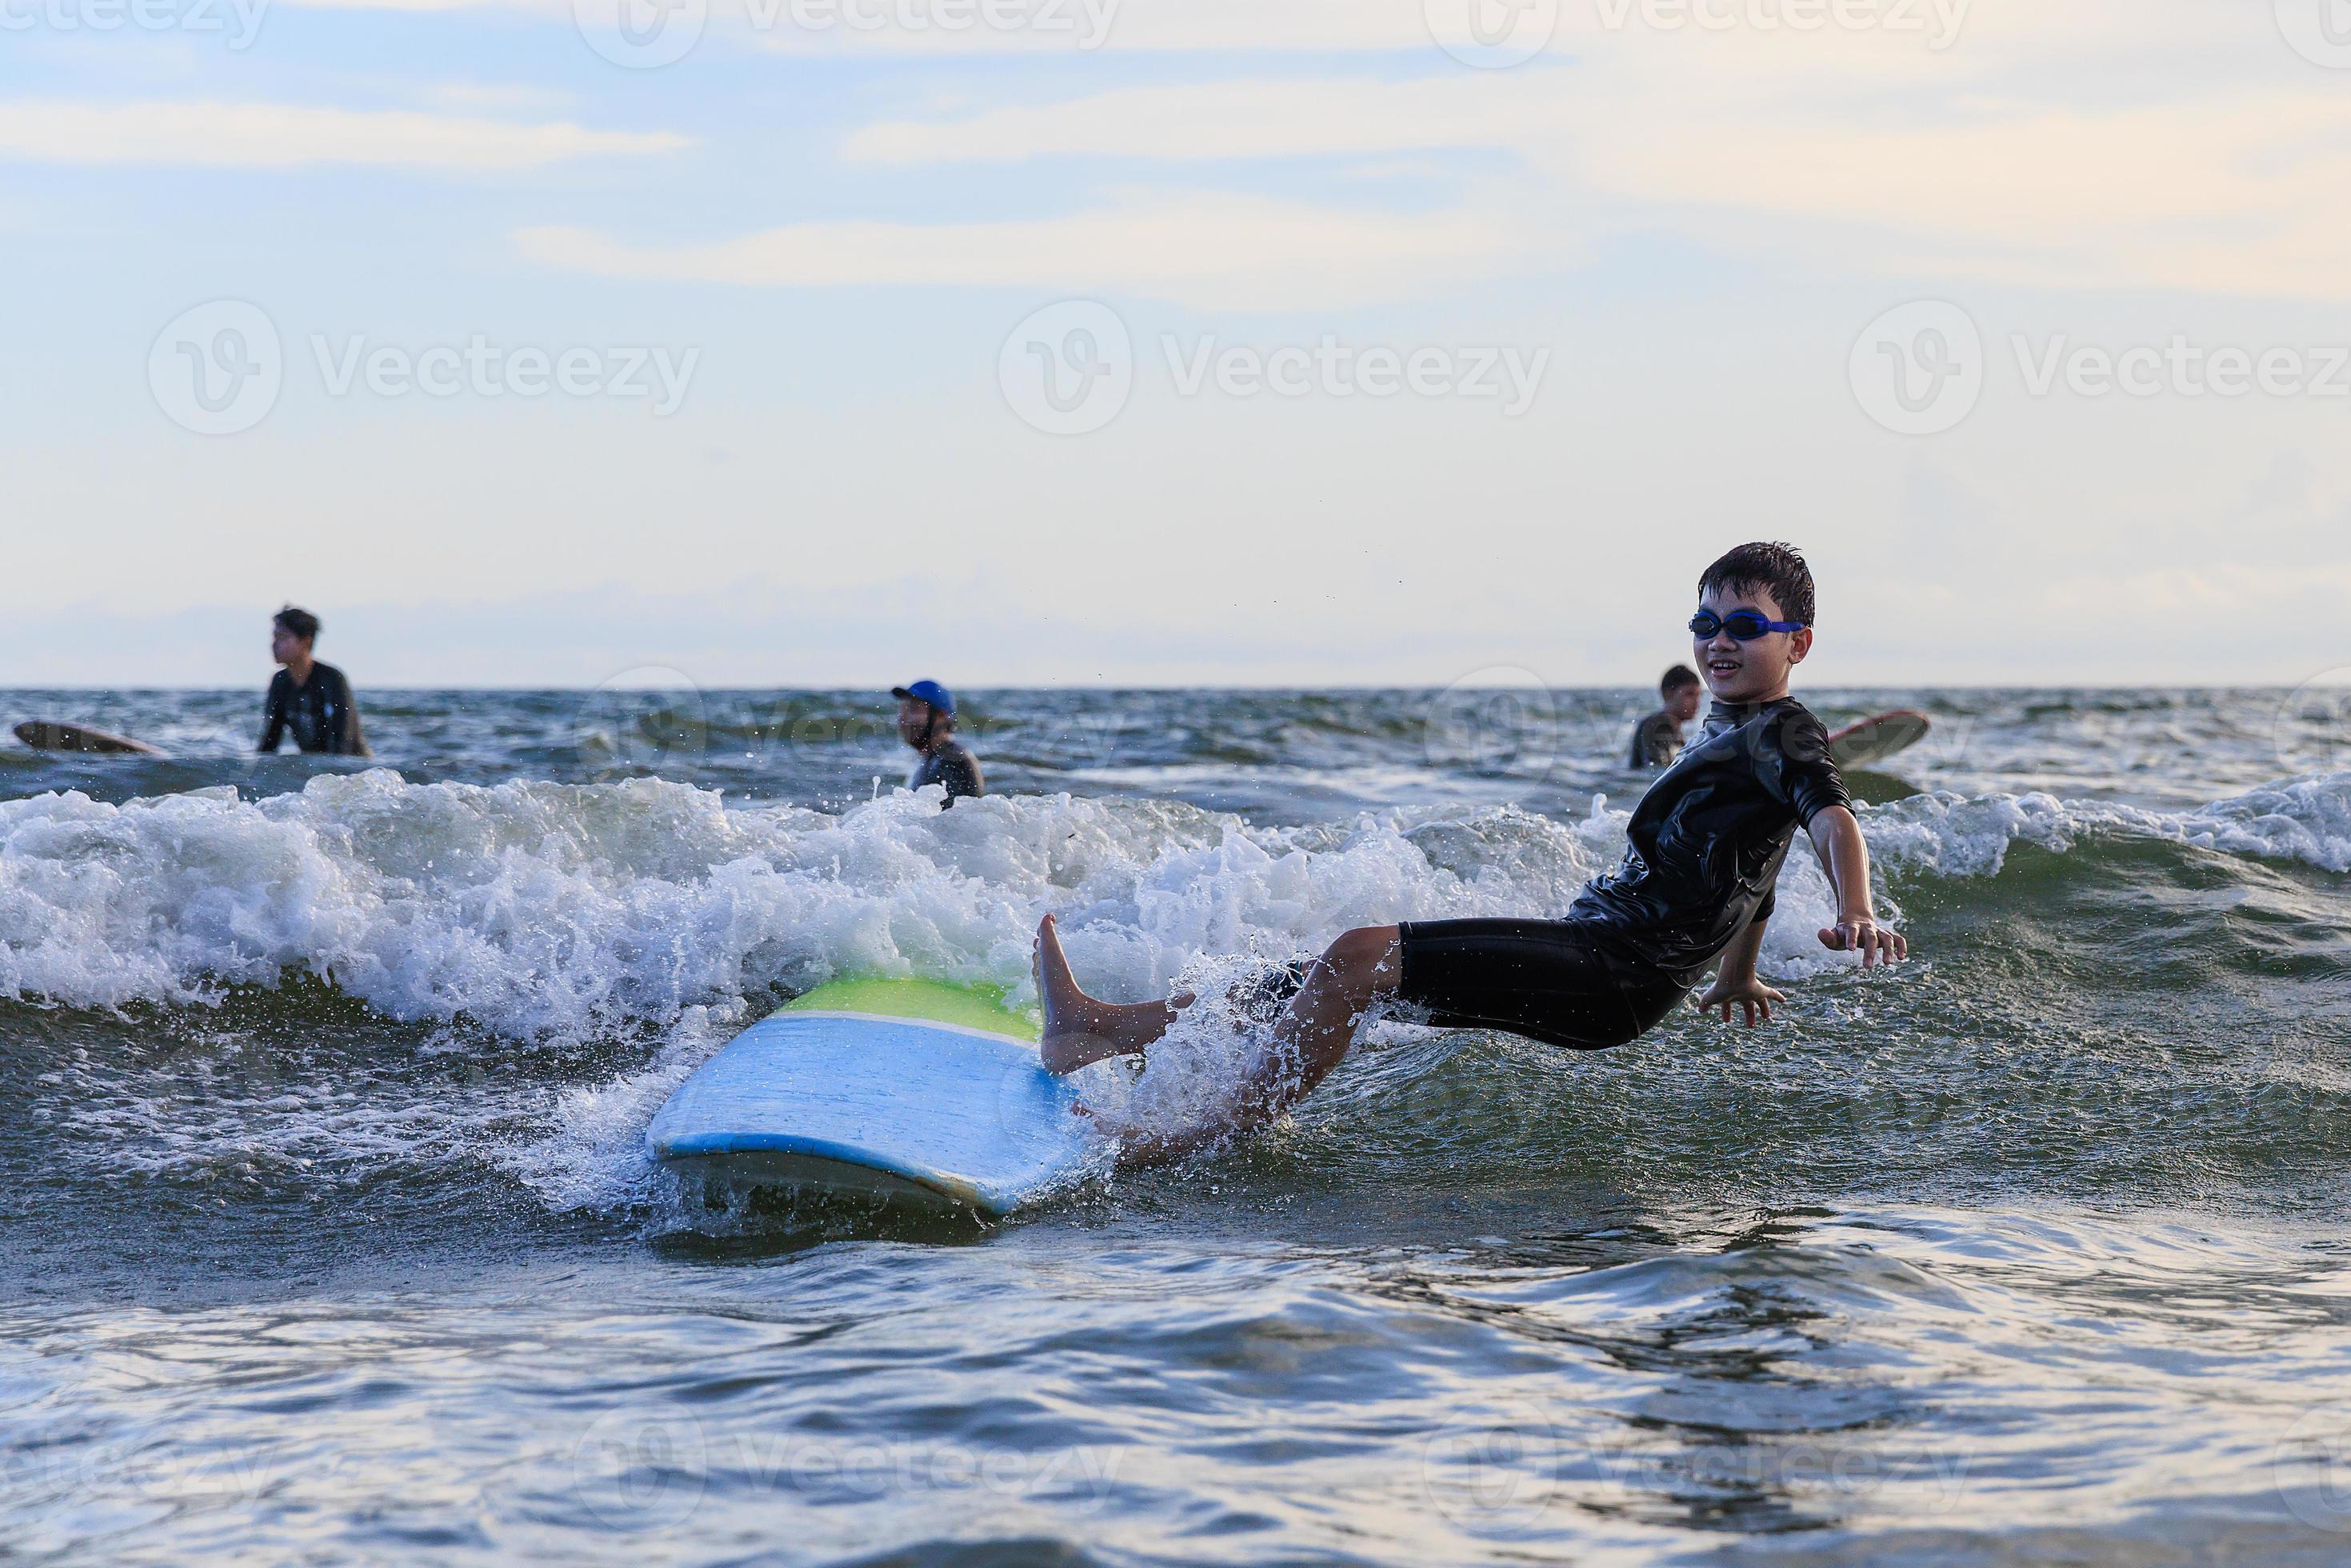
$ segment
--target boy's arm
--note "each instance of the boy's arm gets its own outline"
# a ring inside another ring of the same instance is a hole
[[[1847,807],[1831,804],[1813,813],[1805,829],[1823,858],[1838,901],[1837,924],[1818,933],[1819,941],[1833,951],[1858,950],[1865,968],[1878,963],[1892,963],[1907,957],[1907,942],[1900,934],[1882,927],[1876,922],[1871,894],[1867,850],[1856,820]]]

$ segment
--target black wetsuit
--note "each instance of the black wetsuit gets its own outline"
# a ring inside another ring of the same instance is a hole
[[[321,663],[314,663],[308,679],[298,687],[287,671],[281,669],[273,679],[266,701],[266,728],[257,749],[266,753],[277,751],[286,732],[290,730],[300,752],[370,756],[348,681],[339,668]]]
[[[905,784],[908,790],[918,790],[935,783],[945,787],[947,797],[946,804],[950,807],[956,799],[979,797],[986,791],[979,763],[968,749],[951,737],[940,740],[927,755],[919,755]]]
[[[1497,1029],[1569,1047],[1596,1049],[1625,1043],[1664,1019],[1750,921],[1771,916],[1775,882],[1794,831],[1828,806],[1850,806],[1821,722],[1800,704],[1789,699],[1758,706],[1715,705],[1701,736],[1648,790],[1632,814],[1625,859],[1615,873],[1594,879],[1574,900],[1564,920],[1486,919],[1414,923],[1402,925],[1400,997],[1441,1027]]]
[[[1638,724],[1633,735],[1627,765],[1635,769],[1670,767],[1681,747],[1681,727],[1668,711],[1659,710],[1645,718]]]

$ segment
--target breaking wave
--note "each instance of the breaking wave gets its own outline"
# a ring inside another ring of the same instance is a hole
[[[728,808],[716,792],[675,782],[419,784],[380,770],[313,778],[301,792],[246,802],[227,787],[110,805],[70,792],[0,803],[0,996],[72,1008],[213,1004],[232,989],[317,976],[392,1020],[468,1023],[521,1041],[567,1041],[623,1029],[671,1029],[697,1007],[725,1019],[756,998],[800,990],[846,972],[917,973],[1028,991],[1029,935],[1042,912],[1059,911],[1071,959],[1089,986],[1115,998],[1164,994],[1191,964],[1222,954],[1279,958],[1317,949],[1348,926],[1404,919],[1557,912],[1623,852],[1625,813],[1595,798],[1588,815],[1563,822],[1507,807],[1368,812],[1350,825],[1270,828],[1180,803],[1054,795],[985,799],[942,813],[935,798],[896,794],[831,815],[792,806]],[[2041,795],[1927,795],[1862,811],[1866,832],[1893,894],[1920,877],[1990,877],[2019,841],[2060,852],[2116,836],[2351,871],[2351,773],[2294,779],[2177,814]],[[1811,941],[1831,911],[1827,884],[1800,845],[1790,860],[1766,970],[1794,977],[1849,963]]]

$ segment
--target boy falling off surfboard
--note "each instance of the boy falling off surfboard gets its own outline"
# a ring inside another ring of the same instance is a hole
[[[1631,1041],[1663,1019],[1719,960],[1716,979],[1696,1004],[1756,1025],[1785,997],[1760,981],[1756,967],[1781,867],[1797,827],[1806,830],[1833,883],[1839,915],[1817,937],[1829,950],[1859,952],[1865,967],[1907,957],[1906,940],[1875,920],[1865,846],[1821,721],[1789,695],[1791,674],[1813,645],[1814,583],[1802,555],[1787,545],[1754,543],[1736,549],[1706,569],[1690,629],[1696,663],[1715,700],[1701,737],[1648,789],[1627,824],[1628,848],[1620,868],[1588,883],[1562,919],[1462,919],[1364,927],[1343,934],[1309,967],[1273,1026],[1273,1040],[1228,1107],[1232,1127],[1264,1124],[1308,1092],[1343,1059],[1367,1013],[1393,998],[1439,1027],[1499,1030],[1575,1050],[1604,1049]],[[1112,1056],[1139,1053],[1162,1036],[1192,998],[1116,1005],[1088,997],[1075,982],[1050,915],[1038,930],[1035,967],[1044,1017],[1043,1064],[1059,1074]]]

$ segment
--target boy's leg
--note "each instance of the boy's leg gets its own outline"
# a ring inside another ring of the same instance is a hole
[[[1140,1053],[1164,1035],[1176,1015],[1195,999],[1189,995],[1138,1004],[1113,1004],[1089,997],[1078,987],[1058,938],[1055,917],[1049,914],[1040,921],[1034,949],[1034,969],[1044,1020],[1040,1049],[1044,1066],[1053,1073],[1068,1073],[1090,1063],[1113,1056]]]
[[[1275,1043],[1236,1100],[1236,1122],[1246,1126],[1270,1122],[1317,1085],[1341,1061],[1353,1043],[1364,1012],[1378,999],[1395,994],[1401,981],[1400,927],[1386,925],[1354,929],[1340,936],[1312,966],[1301,988],[1288,1005],[1275,1029]]]

